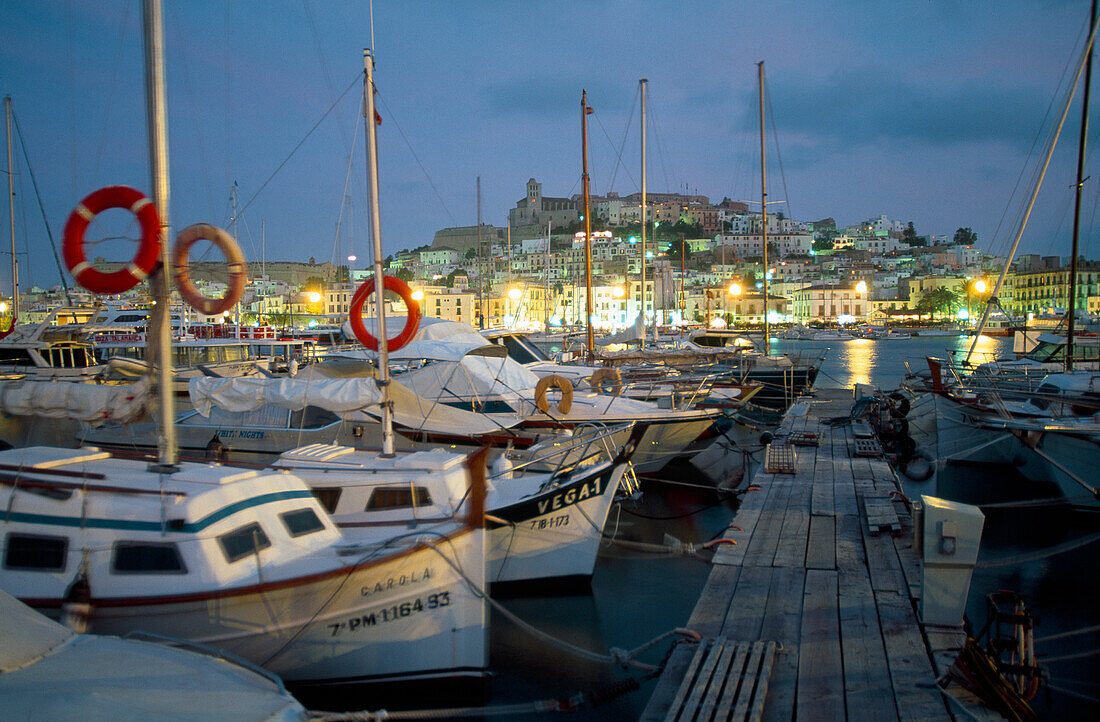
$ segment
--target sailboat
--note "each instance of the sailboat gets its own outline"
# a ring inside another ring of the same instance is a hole
[[[270,670],[298,688],[378,682],[484,678],[487,666],[487,607],[479,590],[484,584],[483,485],[471,483],[465,518],[414,531],[388,530],[350,542],[342,535],[312,491],[300,478],[284,472],[235,469],[214,464],[179,463],[175,444],[172,393],[158,393],[162,438],[156,462],[116,458],[100,449],[19,448],[0,452],[0,503],[8,510],[0,524],[5,541],[0,588],[78,630],[117,635],[139,630],[214,646]],[[167,310],[171,260],[165,243],[168,195],[161,1],[144,0],[145,40],[155,203],[132,189],[110,191],[143,216],[142,252],[163,265],[152,281],[158,300],[156,376],[160,388],[168,388],[172,372]],[[484,476],[480,458],[467,461],[471,479]],[[94,214],[86,200],[73,215],[90,221]],[[371,97],[369,64],[365,94]]]
[[[1088,124],[1088,109],[1093,47],[1098,29],[1096,0],[1090,10],[1090,35],[1071,87],[1075,88],[1084,73],[1083,106],[1079,143],[1068,313],[1068,334],[1064,339],[1053,335],[1041,335],[1039,344],[1023,360],[982,364],[966,377],[941,359],[929,358],[931,394],[935,403],[938,456],[946,461],[1001,463],[1010,458],[1019,471],[1039,486],[1053,481],[1059,494],[1071,504],[1094,510],[1100,508],[1100,488],[1095,481],[1095,470],[1100,450],[1100,398],[1095,359],[1087,363],[1076,353],[1085,350],[1074,337],[1074,319],[1077,313],[1076,270],[1081,191]],[[998,279],[975,335],[980,334],[989,318],[1021,238],[1074,96],[1069,92],[1057,128],[1049,144],[1043,165],[1004,269]],[[1033,378],[1039,381],[1033,392],[1029,387]],[[1095,350],[1095,338],[1089,346]]]

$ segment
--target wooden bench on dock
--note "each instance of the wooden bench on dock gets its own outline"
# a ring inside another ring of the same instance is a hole
[[[815,438],[817,446],[800,446],[797,455],[775,454],[773,469],[793,463],[792,473],[775,473],[765,466],[751,482],[761,490],[747,493],[732,522],[745,531],[730,527],[724,535],[737,540],[737,546],[724,546],[715,554],[711,573],[687,625],[704,637],[699,645],[681,645],[672,654],[641,719],[650,720],[762,719],[767,720],[951,720],[953,712],[935,682],[951,661],[950,650],[964,641],[961,629],[934,629],[926,636],[914,610],[920,579],[909,513],[890,493],[897,490],[896,477],[880,452],[873,457],[860,456],[850,424],[830,426],[823,421],[848,415],[853,400],[849,391],[818,391],[805,414],[787,416],[776,437]],[[979,718],[986,710],[971,702]]]

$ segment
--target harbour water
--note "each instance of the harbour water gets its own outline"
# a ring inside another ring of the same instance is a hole
[[[540,630],[586,650],[605,653],[611,648],[630,649],[687,621],[710,568],[696,558],[658,556],[610,544],[601,553],[589,594],[503,600],[506,608]],[[1053,557],[975,571],[967,613],[976,629],[986,623],[986,595],[1002,588],[1024,593],[1034,614],[1040,618],[1036,639],[1100,623],[1100,581],[1093,572],[1096,544]],[[490,660],[497,675],[491,685],[490,706],[614,691],[624,678],[645,676],[586,661],[537,639],[494,612]],[[660,544],[667,534],[685,542],[703,543],[724,531],[736,509],[735,499],[680,485],[691,477],[681,468],[647,484],[644,498],[614,514],[607,530],[622,539]],[[925,368],[924,357],[967,352],[973,339],[965,337],[931,337],[906,340],[854,341],[831,344],[817,385],[850,388],[856,383],[868,383],[884,391],[896,388],[906,374],[906,361],[914,371]],[[1021,557],[1097,532],[1100,518],[1061,507],[987,507],[980,563]],[[1043,720],[1095,718],[1100,709],[1100,654],[1046,665],[1053,687],[1040,692],[1032,704]],[[1009,467],[958,467],[941,476],[939,495],[980,505],[995,500],[1033,498],[1033,490]],[[582,709],[576,720],[637,719],[652,692],[653,682],[642,682],[641,688],[595,708]],[[1039,656],[1064,656],[1100,649],[1100,631],[1036,646]],[[977,352],[988,356],[1011,353],[1011,339],[980,338]],[[905,483],[908,495],[937,494],[932,483]],[[807,349],[807,342],[774,342],[774,353]],[[658,664],[668,645],[663,643],[641,659]],[[546,715],[511,716],[533,720]]]

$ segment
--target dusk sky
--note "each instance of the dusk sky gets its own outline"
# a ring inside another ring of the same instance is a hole
[[[483,222],[501,226],[533,176],[549,197],[581,192],[580,95],[590,93],[589,160],[593,194],[640,191],[638,79],[649,78],[648,188],[752,201],[760,196],[756,62],[764,61],[769,102],[768,163],[769,199],[787,203],[768,207],[805,221],[833,217],[841,226],[880,216],[915,224],[918,233],[952,236],[958,227],[973,227],[983,251],[1005,253],[1087,32],[1088,0],[767,2],[619,0],[482,1],[375,0],[373,33],[379,94],[382,240],[386,253],[430,243],[437,229],[477,222],[476,179],[481,176]],[[361,103],[362,49],[372,45],[369,1],[165,1],[171,180],[170,218],[175,231],[201,220],[230,228],[232,184],[236,183],[241,209],[237,231],[247,257],[259,259],[264,224],[267,260],[338,260],[353,252],[360,268],[370,263]],[[0,94],[9,94],[55,240],[77,200],[103,185],[128,184],[151,194],[143,90],[141,3],[137,0],[4,0],[0,5]],[[1068,257],[1080,105],[1075,101],[1021,251]],[[42,218],[16,136],[16,237],[24,284],[56,285],[58,278]],[[1086,185],[1085,223],[1091,227],[1098,197],[1095,179]],[[2,205],[3,249],[8,249],[8,206]],[[1099,256],[1085,232],[1081,244],[1085,256]],[[131,253],[121,246],[103,254],[118,261]]]

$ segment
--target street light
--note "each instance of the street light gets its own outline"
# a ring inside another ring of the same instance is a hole
[[[972,323],[972,316],[973,314],[971,304],[971,288],[979,296],[987,291],[988,286],[984,279],[978,278],[971,284],[967,284],[967,318]]]
[[[742,287],[738,283],[734,282],[728,286],[728,294],[736,299],[742,295],[743,291]],[[734,305],[733,320],[731,327],[736,325],[736,305]]]

